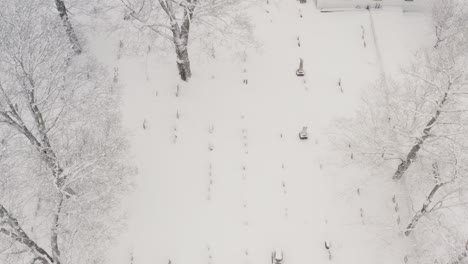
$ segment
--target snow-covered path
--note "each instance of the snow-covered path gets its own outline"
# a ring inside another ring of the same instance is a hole
[[[312,3],[304,5],[284,1],[277,5],[258,7],[256,19],[257,35],[263,45],[261,54],[248,54],[247,63],[217,61],[194,63],[195,77],[189,84],[179,84],[172,64],[160,61],[154,54],[149,60],[148,71],[151,77],[147,82],[144,69],[147,59],[123,58],[118,63],[120,79],[125,87],[123,111],[126,125],[132,132],[132,149],[139,176],[139,186],[134,201],[130,233],[112,263],[128,263],[128,250],[134,250],[135,264],[166,264],[170,258],[172,264],[266,264],[270,262],[270,253],[273,248],[283,248],[286,264],[321,263],[330,262],[324,241],[331,243],[332,263],[387,264],[402,263],[405,256],[410,253],[405,240],[399,233],[393,197],[397,188],[391,189],[390,178],[372,174],[361,168],[340,167],[339,159],[329,148],[327,128],[333,118],[352,114],[361,90],[371,84],[381,73],[372,37],[368,12],[319,13]],[[423,40],[426,17],[420,14],[405,14],[393,10],[375,12],[373,16],[385,69],[392,71]],[[300,58],[304,58],[306,77],[298,78],[295,74]],[[297,135],[304,125],[309,128],[309,140],[300,142]]]

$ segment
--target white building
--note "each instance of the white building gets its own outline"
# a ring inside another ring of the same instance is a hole
[[[317,8],[322,9],[341,9],[358,8],[362,9],[367,7],[372,8],[401,7],[403,11],[426,11],[431,10],[432,0],[317,0]]]

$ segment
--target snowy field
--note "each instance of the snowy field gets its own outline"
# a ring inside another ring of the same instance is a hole
[[[401,227],[396,221],[400,217],[403,225],[409,217],[404,197],[400,193],[400,187],[391,182],[391,175],[377,175],[357,166],[345,167],[340,153],[333,152],[329,140],[330,125],[334,118],[352,116],[362,90],[368,87],[383,73],[395,73],[428,36],[429,15],[417,13],[405,13],[397,9],[327,13],[318,12],[313,3],[302,4],[283,0],[278,3],[253,7],[251,11],[255,18],[255,35],[261,46],[260,51],[248,51],[245,61],[233,58],[227,53],[215,60],[200,59],[193,61],[194,77],[190,83],[180,83],[172,57],[164,58],[153,52],[147,57],[124,56],[118,61],[112,50],[99,50],[102,45],[118,46],[109,39],[96,44],[97,53],[106,54],[102,59],[119,70],[119,80],[124,89],[122,110],[126,126],[131,136],[133,161],[138,168],[138,189],[127,207],[132,208],[130,228],[109,263],[128,264],[133,250],[135,264],[197,264],[270,264],[270,253],[275,247],[284,250],[285,264],[323,263],[390,264],[411,262],[411,242],[401,234]],[[306,74],[301,79],[294,74],[302,57]],[[309,140],[300,141],[297,134],[304,126],[308,126]],[[324,247],[325,240],[331,245],[329,253]],[[396,212],[396,202],[401,209]]]

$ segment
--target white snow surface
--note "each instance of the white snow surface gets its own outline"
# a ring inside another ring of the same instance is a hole
[[[389,175],[377,174],[358,166],[342,166],[340,154],[332,151],[328,135],[330,122],[339,117],[352,116],[363,90],[372,85],[382,72],[393,74],[429,36],[429,14],[405,13],[398,9],[367,11],[320,13],[312,2],[300,5],[297,1],[283,1],[252,7],[256,35],[262,49],[249,52],[246,63],[231,57],[227,50],[217,59],[198,59],[197,50],[191,49],[194,77],[189,83],[183,83],[178,79],[173,53],[165,56],[153,52],[146,57],[124,56],[119,60],[115,59],[116,40],[98,38],[93,45],[103,61],[119,69],[119,79],[123,88],[122,110],[126,129],[130,130],[133,162],[138,169],[138,185],[133,196],[127,203],[130,213],[129,228],[111,254],[109,264],[129,264],[132,250],[135,264],[167,264],[170,258],[172,264],[271,264],[271,253],[275,248],[284,251],[284,264],[327,263],[391,264],[401,263],[407,254],[411,263],[412,243],[400,233],[408,217],[404,197]],[[397,216],[391,199],[395,193],[400,206],[402,227],[396,223]],[[299,78],[295,74],[300,58],[304,59],[305,77]],[[309,140],[302,141],[297,137],[303,126],[308,126]],[[330,244],[331,261],[324,245],[325,241]],[[371,25],[371,16],[374,21],[375,37]],[[296,45],[298,35],[302,46]],[[362,40],[363,28],[366,48]],[[343,94],[338,85],[340,78]],[[180,88],[176,98],[177,84]]]

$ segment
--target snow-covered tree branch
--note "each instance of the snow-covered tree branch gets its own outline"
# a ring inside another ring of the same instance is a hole
[[[4,147],[1,152],[0,166],[19,165],[10,173],[5,172],[6,183],[1,188],[17,190],[18,195],[15,202],[6,190],[1,191],[3,213],[10,224],[11,229],[2,229],[0,240],[6,239],[35,250],[33,261],[47,263],[90,263],[103,258],[102,251],[112,234],[119,226],[120,216],[115,210],[118,203],[118,197],[128,189],[130,171],[123,159],[126,146],[120,127],[119,114],[115,111],[118,100],[118,89],[90,55],[72,56],[77,51],[69,49],[69,37],[63,33],[62,21],[47,10],[40,0],[0,2],[0,36],[9,36],[0,38],[0,134],[3,138]],[[30,212],[15,211],[15,217],[28,219],[27,226],[36,231],[31,237],[39,238],[40,243],[29,239],[25,232],[21,231],[17,220],[4,207],[15,208],[33,206],[37,208],[32,216]],[[115,221],[114,229],[104,228],[109,221]],[[31,191],[37,199],[33,201],[27,198]],[[16,155],[2,155],[16,150]],[[49,227],[33,228],[45,224]],[[40,249],[38,244],[49,246]]]
[[[410,217],[402,231],[407,236],[411,235],[416,238],[418,250],[427,250],[424,260],[439,263],[463,263],[454,261],[465,254],[466,231],[460,227],[460,219],[464,219],[468,200],[466,196],[468,155],[468,117],[466,109],[468,86],[468,75],[466,68],[468,53],[466,26],[466,8],[460,0],[440,0],[436,2],[432,16],[436,31],[436,44],[418,50],[411,62],[398,73],[376,84],[362,99],[360,107],[355,118],[340,121],[337,125],[336,144],[353,156],[353,160],[382,168],[387,172],[391,171],[393,180],[402,181],[413,203]],[[440,250],[436,252],[429,252],[436,242]]]
[[[169,0],[153,0],[149,1],[135,0],[119,0],[122,4],[126,11],[125,20],[136,21],[135,25],[138,28],[147,29],[156,34],[171,42],[175,49],[177,67],[181,80],[188,81],[191,77],[192,73],[189,54],[188,50],[194,25],[196,28],[207,28],[211,31],[223,32],[223,34],[230,31],[225,28],[241,28],[245,32],[244,36],[248,37],[250,29],[250,25],[246,22],[245,16],[242,16],[244,7],[250,1],[240,0],[214,1],[196,0],[183,0],[179,1]]]
[[[37,245],[37,243],[31,239],[29,237],[24,231],[19,224],[17,219],[10,215],[10,213],[6,210],[2,204],[0,204],[0,233],[23,245],[29,249],[35,256],[35,258],[45,264],[55,263],[53,258],[49,254],[46,250]]]

